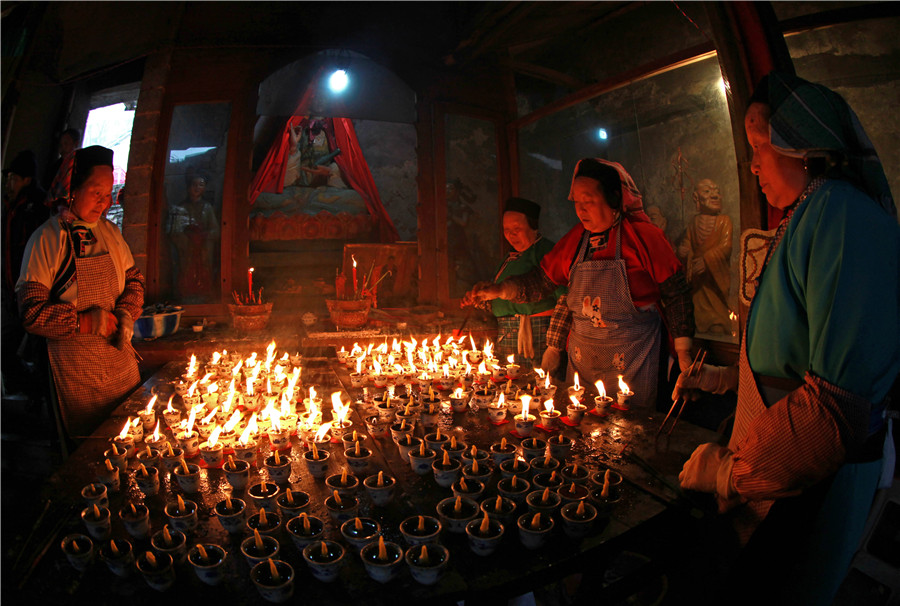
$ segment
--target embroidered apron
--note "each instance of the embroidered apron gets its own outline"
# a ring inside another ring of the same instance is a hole
[[[89,436],[109,415],[124,397],[128,395],[141,381],[136,361],[130,351],[119,351],[102,336],[90,334],[78,334],[72,339],[58,340],[48,339],[48,350],[53,376],[59,399],[62,418],[71,437]],[[111,312],[119,295],[116,271],[109,252],[101,255],[75,259],[78,290],[78,313],[95,306]]]
[[[608,394],[614,395],[618,390],[618,376],[622,375],[634,395],[630,406],[653,410],[656,404],[659,353],[661,344],[661,319],[655,308],[648,311],[641,311],[635,308],[630,293],[625,260],[621,258],[621,224],[616,231],[616,253],[614,259],[583,259],[588,249],[588,233],[582,237],[575,263],[570,271],[568,303],[573,319],[567,347],[569,363],[567,370],[567,385],[574,381],[574,372],[578,371],[580,384],[589,388],[599,379],[603,381]]]

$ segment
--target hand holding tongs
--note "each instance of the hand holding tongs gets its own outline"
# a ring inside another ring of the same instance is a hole
[[[706,355],[706,351],[699,349],[692,363],[687,372],[688,377],[694,377],[700,374]],[[678,422],[688,400],[686,394],[687,390],[683,390],[680,396],[681,406],[672,424],[666,433],[667,437],[671,434]],[[675,408],[678,405],[679,399],[676,399],[656,433],[657,438],[662,431]]]

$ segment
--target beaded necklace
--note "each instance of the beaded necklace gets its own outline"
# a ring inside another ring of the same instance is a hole
[[[763,266],[763,272],[768,263],[771,256],[785,234],[786,229],[795,210],[805,199],[822,185],[825,181],[824,176],[818,176],[809,183],[796,201],[787,208],[776,230],[775,236],[770,243],[767,252]]]

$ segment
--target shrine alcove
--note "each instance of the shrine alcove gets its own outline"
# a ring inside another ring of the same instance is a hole
[[[252,175],[249,195],[249,261],[255,272],[255,279],[277,303],[279,296],[299,297],[308,302],[331,293],[336,270],[342,267],[345,244],[386,244],[414,240],[417,231],[416,95],[400,77],[368,57],[348,50],[326,50],[294,60],[273,72],[260,83],[253,139]],[[337,92],[328,83],[336,70],[344,70],[346,87]]]

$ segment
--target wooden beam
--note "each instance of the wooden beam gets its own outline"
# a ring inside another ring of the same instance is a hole
[[[633,82],[646,79],[715,55],[715,50],[711,42],[706,42],[680,51],[626,71],[587,86],[512,122],[512,126],[518,129],[553,114],[603,94],[625,86]]]
[[[791,35],[811,30],[855,21],[878,18],[886,18],[900,16],[900,4],[893,2],[878,2],[864,5],[856,4],[852,6],[825,11],[784,20],[779,22],[778,25],[784,35]]]
[[[543,67],[532,63],[521,61],[512,60],[503,63],[512,70],[521,74],[529,76],[571,89],[578,90],[584,87],[584,83],[580,80],[562,72],[549,68]]]
[[[536,8],[537,2],[528,2],[523,9],[520,2],[500,3],[500,9],[492,15],[491,22],[479,27],[468,39],[461,42],[454,51],[445,58],[445,64],[452,65],[469,62],[485,51],[488,46],[511,27]]]

